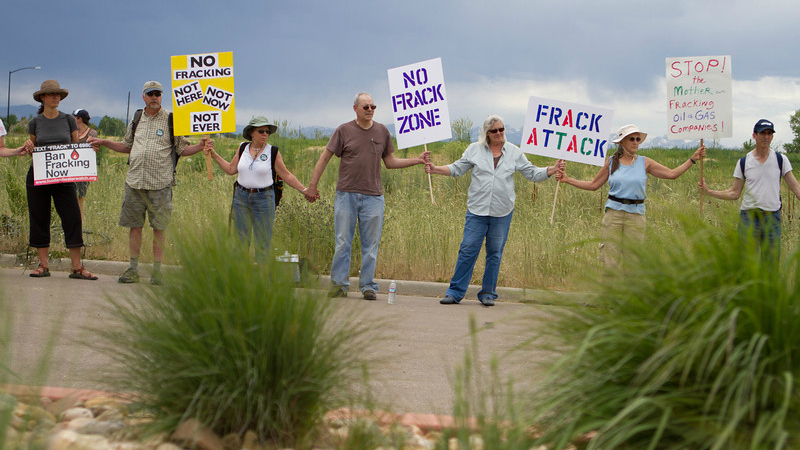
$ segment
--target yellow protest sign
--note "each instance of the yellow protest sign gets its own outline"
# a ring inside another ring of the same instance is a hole
[[[236,130],[233,60],[232,52],[171,56],[174,135],[192,135],[233,132]]]

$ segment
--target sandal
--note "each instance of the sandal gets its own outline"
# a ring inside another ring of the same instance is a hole
[[[78,269],[72,269],[72,271],[69,275],[69,278],[77,279],[90,280],[96,280],[99,278],[87,270],[83,265]]]
[[[34,270],[30,272],[29,276],[38,278],[41,277],[48,277],[50,276],[50,272],[48,267],[41,264],[39,264],[37,268]]]

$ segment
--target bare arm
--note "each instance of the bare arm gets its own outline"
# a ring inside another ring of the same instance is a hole
[[[395,157],[393,152],[383,158],[384,164],[387,169],[397,169],[409,167],[415,165],[421,164],[425,164],[426,158],[430,153],[429,151],[421,153],[417,158],[407,158],[403,159]]]
[[[609,167],[610,159],[606,161],[604,166],[602,167],[591,181],[579,180],[566,176],[565,171],[562,171],[562,175],[559,176],[561,182],[565,183],[584,190],[595,191],[608,181],[609,173]]]
[[[665,179],[676,179],[694,165],[694,164],[705,156],[705,146],[701,145],[694,153],[692,157],[674,169],[670,169],[655,161],[650,158],[646,158],[646,172],[658,178]]]
[[[288,170],[284,162],[280,153],[278,152],[276,156],[275,165],[275,169],[277,173],[285,182],[287,184],[302,193],[305,194],[306,189],[293,173]]]
[[[203,136],[198,144],[191,145],[187,146],[181,154],[181,156],[190,156],[203,151],[206,146],[213,146],[213,142],[209,136]]]
[[[24,145],[19,147],[15,149],[10,148],[6,148],[4,142],[4,136],[0,136],[0,157],[20,156],[25,154],[26,150]]]
[[[120,153],[125,153],[130,154],[131,149],[120,142],[112,141],[108,139],[102,139],[94,137],[90,137],[87,142],[97,149],[101,146],[105,146],[113,151]]]
[[[705,180],[701,178],[698,185],[705,193],[712,197],[724,200],[736,200],[740,198],[744,185],[744,180],[735,177],[732,187],[726,190],[713,190],[709,189],[705,182]]]
[[[448,165],[440,166],[435,166],[431,164],[426,164],[426,173],[433,174],[449,176],[451,175],[450,169]]]
[[[319,180],[327,165],[334,153],[326,148],[322,152],[314,168],[311,179],[305,194],[307,198],[319,198],[319,193],[317,187]]]
[[[205,149],[204,148],[204,153],[211,156],[212,158],[226,174],[231,175],[238,173],[238,168],[239,156],[238,147],[236,151],[235,151],[231,161],[229,162],[225,161],[220,155],[215,152],[213,146],[211,146]]]
[[[800,198],[800,182],[796,179],[791,171],[787,172],[784,178],[787,184],[790,189],[799,200]]]

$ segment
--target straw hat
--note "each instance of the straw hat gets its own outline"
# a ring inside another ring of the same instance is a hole
[[[40,90],[35,92],[33,95],[34,100],[41,103],[41,95],[53,93],[59,93],[62,100],[68,96],[68,89],[62,89],[59,84],[57,80],[45,80],[41,85]]]

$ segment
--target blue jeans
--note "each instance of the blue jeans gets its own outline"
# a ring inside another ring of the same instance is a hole
[[[504,217],[481,216],[475,215],[467,211],[462,242],[460,248],[454,274],[446,294],[459,301],[464,297],[472,277],[474,267],[485,238],[486,259],[481,291],[477,294],[479,299],[489,298],[494,299],[498,297],[496,289],[502,255],[507,239],[513,214],[513,211]]]
[[[773,212],[767,212],[756,209],[754,210],[741,210],[738,231],[745,238],[749,233],[765,254],[771,254],[776,257],[780,258],[781,236],[781,217],[780,210]]]
[[[352,243],[357,222],[361,241],[361,252],[362,260],[359,283],[359,289],[363,292],[368,289],[378,292],[378,286],[374,279],[374,275],[384,216],[384,197],[350,192],[337,191],[335,199],[335,252],[332,263],[331,272],[331,280],[333,285],[342,287],[345,293],[349,286],[349,277]]]
[[[256,261],[260,263],[267,262],[270,254],[270,248],[275,214],[274,193],[272,189],[254,193],[249,193],[237,187],[234,192],[233,203],[233,220],[241,242],[249,248],[251,231],[255,238],[255,251]]]

